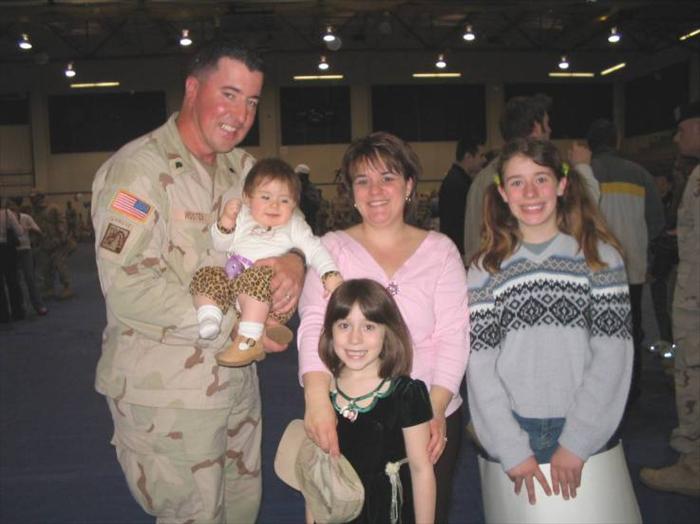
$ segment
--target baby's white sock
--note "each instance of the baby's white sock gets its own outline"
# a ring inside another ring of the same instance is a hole
[[[238,334],[247,338],[251,338],[255,340],[261,340],[264,328],[264,324],[256,322],[243,321],[239,323],[238,330]]]
[[[199,326],[199,336],[204,339],[214,339],[220,334],[220,328],[223,317],[222,311],[215,305],[202,305],[197,310],[197,318]]]

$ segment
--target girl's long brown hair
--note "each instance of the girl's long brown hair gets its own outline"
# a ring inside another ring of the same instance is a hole
[[[515,156],[523,156],[553,171],[558,181],[567,176],[567,183],[563,195],[557,199],[557,226],[559,230],[575,238],[585,257],[587,265],[596,271],[606,267],[598,251],[598,242],[602,241],[612,246],[622,254],[622,247],[608,228],[606,223],[596,204],[592,201],[581,175],[572,168],[565,173],[565,168],[557,149],[551,142],[532,138],[520,138],[508,142],[501,153],[498,170],[501,183],[505,182],[504,169],[507,163]],[[499,193],[497,184],[495,182],[488,187],[485,196],[480,248],[471,261],[478,264],[483,255],[481,265],[491,274],[500,270],[501,263],[515,251],[522,240],[517,220],[513,215]]]

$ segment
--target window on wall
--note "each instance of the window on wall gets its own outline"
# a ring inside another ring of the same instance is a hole
[[[376,131],[388,131],[408,141],[449,141],[456,140],[463,136],[473,136],[482,141],[485,141],[485,94],[483,85],[474,85],[461,84],[457,85],[389,85],[372,87],[372,128]]]
[[[280,89],[281,125],[282,145],[292,145],[346,143],[350,141],[351,135],[350,90],[348,86],[330,86],[328,87],[284,87]]]
[[[591,123],[598,118],[613,119],[613,85],[609,83],[577,83],[533,83],[509,84],[505,86],[506,101],[515,96],[529,96],[539,93],[546,94],[552,98],[552,109],[549,115],[552,130],[551,139],[569,139],[584,138]]]
[[[29,99],[27,95],[22,93],[6,93],[0,95],[0,125],[7,126],[28,125],[30,121],[29,112]]]
[[[240,147],[255,146],[260,146],[259,117],[259,112],[257,112],[255,118],[254,122],[245,138],[239,145]]]
[[[689,62],[681,62],[636,79],[630,81],[625,84],[625,116],[626,136],[632,136],[656,132],[670,129],[674,127],[673,111],[676,106],[689,102]]]
[[[81,94],[77,95],[55,95],[49,97],[49,121],[51,153],[73,153],[117,150],[126,143],[163,124],[167,117],[166,113],[165,92],[154,92]]]

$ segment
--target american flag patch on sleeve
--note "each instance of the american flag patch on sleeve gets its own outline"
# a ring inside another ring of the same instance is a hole
[[[152,210],[152,206],[135,196],[121,189],[116,195],[112,201],[111,208],[120,213],[140,222],[145,222]]]

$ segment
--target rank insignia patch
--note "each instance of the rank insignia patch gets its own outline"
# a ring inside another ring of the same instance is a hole
[[[120,213],[140,222],[145,222],[152,210],[152,206],[132,194],[122,190],[120,190],[116,195],[111,205],[111,208]]]
[[[118,226],[113,223],[109,223],[107,228],[100,243],[100,247],[118,254],[120,254],[130,233],[128,229]]]

